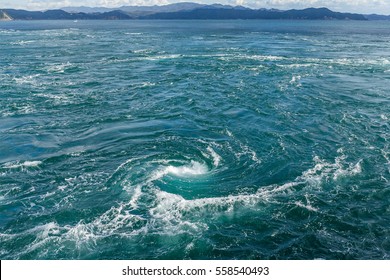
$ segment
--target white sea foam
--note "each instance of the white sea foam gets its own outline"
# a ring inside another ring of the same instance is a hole
[[[58,224],[54,222],[51,222],[42,226],[38,226],[38,227],[32,229],[32,231],[38,231],[41,238],[46,238],[50,235],[54,234],[58,234],[60,232]]]
[[[384,158],[387,162],[388,165],[390,165],[390,152],[387,150],[381,149],[381,153]],[[389,167],[390,169],[390,166]]]
[[[267,55],[234,55],[231,57],[238,59],[247,59],[261,61],[278,61],[285,60],[286,58],[281,56]]]
[[[229,143],[226,144],[226,148],[231,152],[232,152],[234,156],[238,159],[239,159],[243,156],[249,156],[252,161],[256,164],[261,164],[262,160],[258,157],[257,153],[247,145],[243,143],[238,139],[236,139],[233,133],[227,129],[226,128],[225,132],[233,141],[232,140],[233,145]],[[239,145],[239,149],[233,147],[235,146]]]
[[[97,236],[93,231],[92,227],[91,229],[91,224],[86,224],[82,221],[80,221],[75,227],[65,226],[68,231],[64,234],[63,238],[68,240],[72,240],[76,242],[76,247],[79,248],[86,242],[96,242]]]
[[[285,60],[286,58],[281,56],[265,55],[254,55],[250,56],[245,56],[243,57],[248,58],[261,61],[276,61]]]
[[[39,251],[47,242],[73,242],[78,249],[87,244],[96,244],[97,240],[114,234],[125,235],[133,235],[147,232],[142,225],[138,228],[133,228],[143,219],[131,214],[125,209],[127,205],[120,205],[120,206],[112,208],[98,217],[90,223],[86,223],[82,220],[75,225],[65,225],[61,226],[55,222],[51,222],[46,224],[40,225],[22,232],[15,234],[0,234],[0,238],[3,240],[13,238],[20,236],[35,235],[36,239],[29,244],[24,251],[16,254],[19,255],[35,251]],[[128,231],[120,231],[123,229],[128,229]]]
[[[257,164],[261,164],[261,159],[258,158],[257,153],[248,146],[244,144],[239,141],[238,142],[241,149],[241,151],[236,153],[236,154],[238,157],[239,158],[244,155],[249,155],[253,162]]]
[[[365,58],[345,58],[329,59],[311,58],[310,58],[303,60],[309,62],[313,62],[319,65],[325,65],[323,64],[329,65],[350,66],[386,66],[390,64],[390,60],[386,58],[369,59]],[[296,60],[300,60],[300,58],[293,58]]]
[[[293,76],[289,83],[292,84],[300,84],[299,82],[301,78],[301,76],[299,75],[295,75],[297,76]]]
[[[36,94],[36,96],[42,97],[46,99],[46,102],[51,102],[56,105],[63,104],[69,104],[71,103],[71,99],[67,95],[63,94],[54,94],[42,93],[38,93],[40,94]]]
[[[176,234],[179,232],[184,232],[189,231],[193,234],[202,232],[209,227],[202,217],[210,216],[215,217],[221,215],[229,215],[240,208],[254,207],[260,203],[268,204],[270,199],[276,194],[290,190],[300,183],[290,183],[280,186],[272,186],[261,188],[254,194],[244,194],[232,195],[221,197],[205,198],[190,200],[185,199],[180,195],[169,193],[155,188],[155,206],[150,208],[149,212],[151,217],[151,223],[149,224],[148,231],[152,227],[156,227],[160,230],[162,234]]]
[[[207,224],[201,219],[192,219],[204,215],[214,215],[230,213],[238,207],[249,207],[263,201],[271,199],[274,194],[288,191],[299,183],[294,182],[278,186],[272,186],[261,188],[255,193],[249,194],[239,194],[220,197],[204,198],[189,200],[184,198],[180,195],[167,192],[160,189],[152,183],[157,180],[169,174],[180,177],[189,177],[200,176],[208,173],[209,169],[205,163],[194,161],[186,164],[182,161],[183,165],[177,165],[180,161],[162,160],[149,160],[145,165],[155,166],[157,169],[149,175],[145,174],[143,180],[129,189],[131,196],[128,203],[122,205],[118,208],[112,208],[110,212],[124,212],[131,216],[131,211],[137,209],[148,209],[150,216],[147,220],[147,224],[141,229],[134,230],[131,234],[142,234],[154,232],[158,232],[158,234],[171,234],[175,235],[181,232],[201,232],[207,228]],[[111,228],[112,221],[112,217],[117,215],[107,213],[100,218],[102,226],[106,231],[107,227]],[[210,145],[207,150],[209,157],[213,159],[214,166],[217,167],[220,163],[221,158]],[[137,172],[134,168],[138,168],[137,162],[132,159],[121,165],[119,169],[123,169],[127,164],[131,165],[127,169]],[[122,226],[120,224],[117,228],[113,229],[114,232],[120,231]],[[139,219],[141,217],[135,216],[130,219]],[[146,205],[144,201],[149,201]]]
[[[316,156],[313,159],[316,164],[313,168],[309,169],[302,174],[298,179],[302,180],[308,183],[312,186],[320,186],[323,180],[337,180],[343,177],[354,176],[362,172],[362,168],[361,164],[362,160],[359,160],[356,164],[350,163],[345,163],[346,156],[342,154],[336,158],[334,164],[323,160]],[[337,152],[341,153],[344,151],[340,148]]]
[[[64,63],[51,65],[46,67],[46,69],[49,73],[53,72],[62,73],[68,68],[73,66],[73,64],[69,62]]]
[[[13,162],[5,163],[3,166],[3,167],[9,169],[22,168],[28,168],[37,167],[43,162],[39,161],[26,161],[22,162],[16,161],[18,162]]]
[[[207,150],[211,155],[213,159],[213,163],[215,167],[218,167],[222,158],[216,153],[212,147],[208,146],[207,149]]]
[[[185,251],[188,251],[186,252],[190,251],[195,248],[195,246],[194,242],[190,242],[190,243],[186,245]]]
[[[172,174],[181,177],[195,176],[202,175],[206,174],[208,172],[208,168],[205,163],[201,163],[194,161],[190,161],[192,162],[188,165],[182,166],[173,166],[171,165],[166,167],[164,170],[166,174]]]
[[[37,41],[29,40],[22,40],[18,41],[10,43],[12,45],[18,45],[22,46],[30,44],[35,42]]]
[[[151,87],[156,85],[156,83],[150,82],[143,82],[139,83],[133,84],[133,87],[136,88],[140,88]]]
[[[300,68],[313,67],[319,64],[307,63],[294,63],[292,64],[279,64],[277,65],[278,67],[291,69],[292,68]]]
[[[232,133],[232,132],[227,129],[226,130],[226,134],[230,137],[234,137]]]
[[[36,110],[34,105],[30,104],[24,104],[26,105],[18,106],[17,111],[18,112],[11,113],[11,115],[22,114],[30,114],[35,112]]]
[[[28,75],[20,77],[14,77],[13,80],[18,84],[22,85],[22,84],[39,85],[37,81],[37,77],[41,76],[39,75],[41,74],[36,74],[32,75]]]
[[[0,29],[0,34],[11,34],[19,32],[20,31],[17,31],[13,29]]]
[[[339,178],[347,176],[353,176],[361,173],[362,172],[361,159],[360,161],[355,164],[356,165],[351,164],[346,168],[344,168],[339,165],[336,167],[338,167],[334,173],[333,177],[335,181],[336,180]]]
[[[138,207],[137,203],[139,198],[141,197],[142,193],[141,187],[139,184],[134,190],[134,192],[131,199],[129,203],[132,208],[137,209]]]
[[[75,225],[67,225],[61,226],[53,222],[39,226],[18,235],[35,234],[38,238],[25,250],[29,252],[38,250],[48,242],[59,241],[74,242],[75,246],[80,249],[89,244],[95,245],[98,239],[113,235],[128,236],[151,234],[166,235],[176,235],[182,233],[189,233],[193,235],[201,234],[209,228],[205,217],[215,218],[221,215],[230,215],[240,209],[260,209],[259,205],[266,205],[277,202],[279,196],[289,195],[293,192],[317,179],[330,178],[342,171],[344,175],[351,175],[361,172],[360,161],[356,164],[349,164],[345,162],[345,156],[341,155],[333,163],[329,163],[317,157],[314,158],[315,166],[303,173],[293,181],[280,185],[260,186],[256,192],[231,195],[219,197],[212,197],[193,199],[186,199],[180,195],[167,192],[160,189],[156,186],[147,184],[155,177],[146,175],[144,183],[136,185],[128,202],[121,203],[98,216],[92,221],[88,223],[81,221]],[[208,172],[207,165],[194,161],[186,165],[178,166],[173,166],[169,160],[156,160],[151,162],[163,168],[165,175],[169,173],[178,176],[194,176]],[[297,207],[301,207],[313,212],[318,212],[319,208],[314,207],[306,194],[306,202],[301,200],[293,202]],[[123,168],[126,164],[135,165],[134,158],[121,165],[119,169]],[[135,214],[146,210],[149,215]]]
[[[267,204],[274,201],[275,198],[281,195],[289,195],[300,186],[319,186],[324,179],[327,180],[331,179],[336,180],[342,176],[353,176],[361,172],[361,161],[355,164],[345,163],[345,156],[341,155],[335,159],[335,163],[329,163],[317,157],[314,158],[315,166],[304,172],[293,181],[282,185],[273,185],[265,187],[260,187],[255,193],[231,195],[220,197],[204,198],[188,200],[179,195],[166,192],[159,189],[155,189],[155,206],[148,211],[153,219],[162,221],[166,224],[177,229],[179,225],[187,227],[191,225],[194,230],[202,230],[208,227],[206,224],[202,224],[198,218],[196,223],[188,219],[188,217],[196,217],[206,215],[216,215],[229,213],[241,207],[245,208],[255,206],[261,203]],[[299,201],[293,203],[297,206],[317,213],[319,209],[312,205],[307,195],[306,196],[306,203]]]
[[[41,164],[43,162],[39,161],[25,161],[23,164],[23,166],[28,167],[35,167]]]
[[[147,54],[154,52],[152,51],[154,50],[149,49],[141,49],[137,50],[133,50],[132,52],[134,53]]]
[[[172,59],[176,59],[182,56],[178,54],[172,54],[168,55],[162,55],[152,56],[144,58],[139,58],[143,60],[148,60],[152,61],[159,60]]]
[[[153,181],[169,174],[180,177],[199,176],[209,172],[207,165],[203,163],[195,161],[185,164],[185,161],[174,161],[174,166],[172,160],[148,160],[144,158],[128,160],[117,168],[117,172],[123,169],[138,173],[138,160],[147,160],[146,164],[156,168],[155,172],[145,173],[141,182],[137,182],[132,188],[130,200],[110,209],[89,223],[81,221],[75,226],[64,226],[59,228],[54,223],[42,229],[42,236],[49,236],[62,231],[62,238],[76,242],[77,246],[81,246],[86,242],[94,242],[98,239],[111,235],[125,235],[130,236],[144,234],[175,235],[182,233],[200,234],[209,227],[204,218],[209,217],[215,218],[220,215],[228,215],[243,208],[250,209],[259,209],[259,204],[266,206],[271,203],[277,203],[278,197],[288,195],[306,186],[320,185],[323,180],[337,179],[341,176],[352,176],[361,172],[361,161],[355,164],[347,163],[342,149],[339,149],[341,155],[335,159],[334,163],[325,162],[318,157],[314,158],[315,165],[304,172],[294,180],[281,185],[274,185],[259,187],[256,192],[230,195],[219,197],[211,197],[192,199],[186,199],[182,196],[164,191],[154,185]],[[306,201],[299,200],[293,202],[296,206],[315,212],[321,211],[314,206],[306,195]],[[210,146],[207,150],[210,156],[215,152]],[[148,215],[135,214],[146,211]],[[214,161],[221,160],[214,155]],[[128,185],[134,182],[126,181]],[[140,168],[143,172],[148,169]],[[215,166],[221,163],[214,162]],[[183,164],[177,166],[178,162]]]
[[[146,232],[144,226],[143,220],[140,216],[134,215],[129,212],[129,204],[121,204],[117,207],[113,207],[88,224],[81,220],[76,226],[64,226],[67,230],[65,237],[71,240],[76,240],[79,244],[90,241],[94,241],[99,238],[101,238],[115,234],[122,235],[135,235]],[[126,228],[126,232],[122,230]]]
[[[170,193],[160,190],[156,190],[156,206],[149,211],[156,217],[165,217],[170,214],[172,218],[177,218],[191,211],[196,211],[192,214],[198,215],[204,210],[203,214],[207,213],[209,214],[230,211],[235,207],[242,207],[254,205],[260,202],[265,202],[272,198],[273,195],[287,191],[302,183],[296,182],[288,183],[279,186],[275,185],[259,188],[257,192],[252,194],[244,194],[230,195],[221,197],[203,198],[191,200],[187,200],[179,195]]]
[[[317,212],[319,211],[319,209],[315,207],[313,207],[308,194],[305,194],[306,203],[304,203],[301,201],[296,201],[295,204],[296,206],[304,208],[310,211]]]
[[[301,68],[310,67],[325,66],[329,68],[333,68],[333,66],[345,66],[362,67],[366,66],[373,67],[377,66],[382,67],[386,67],[390,64],[390,60],[387,58],[382,57],[382,58],[369,59],[365,58],[336,58],[332,59],[314,58],[287,57],[277,56],[255,55],[244,55],[246,56],[227,57],[226,60],[243,58],[247,59],[251,59],[261,61],[272,61],[279,62],[275,65],[282,68]]]
[[[295,205],[299,207],[304,208],[310,211],[314,212],[318,212],[320,210],[316,208],[309,204],[303,204],[302,202],[298,201],[294,203],[296,204]]]

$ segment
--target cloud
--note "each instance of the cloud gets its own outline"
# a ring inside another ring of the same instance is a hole
[[[131,6],[138,6],[163,5],[170,4],[168,3],[173,2],[175,1],[161,0],[96,0],[98,1],[93,1],[95,6],[110,7]]]
[[[45,0],[1,0],[1,6],[4,7],[16,8],[34,10],[45,10],[58,8],[72,6],[78,6],[101,7],[114,7],[138,5],[163,5],[179,1],[169,0],[61,0],[57,1]]]
[[[249,6],[256,7],[269,7],[284,9],[296,8],[315,7],[327,7],[338,11],[342,11],[359,12],[366,13],[370,11],[384,12],[385,11],[390,12],[390,0],[255,0],[251,1],[248,1]]]

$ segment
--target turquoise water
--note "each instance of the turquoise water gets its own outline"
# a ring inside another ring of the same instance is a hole
[[[22,21],[0,22],[0,259],[379,259],[390,259],[390,22],[315,21]]]

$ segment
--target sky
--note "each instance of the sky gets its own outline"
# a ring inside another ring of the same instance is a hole
[[[43,0],[0,0],[0,8],[12,8],[32,10],[44,10],[72,6],[107,7],[119,7],[125,5],[129,6],[140,5],[162,5],[180,2],[194,2],[206,4],[211,4],[216,3],[232,5],[241,5],[253,8],[300,9],[310,7],[326,7],[332,10],[342,12],[352,12],[368,14],[373,13],[390,15],[390,0],[304,0],[61,0],[57,1]]]

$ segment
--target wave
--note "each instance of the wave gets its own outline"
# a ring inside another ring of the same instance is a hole
[[[22,169],[35,168],[42,164],[42,161],[18,161],[16,162],[9,162],[2,165],[2,168],[9,169]]]
[[[14,77],[13,80],[14,81],[18,84],[22,85],[25,84],[39,86],[39,82],[38,82],[37,78],[41,76],[40,74],[35,74],[33,75],[28,75],[20,77]]]
[[[159,60],[176,59],[181,57],[183,55],[177,54],[169,54],[165,55],[161,55],[153,56],[142,57],[139,59],[144,60],[156,61]]]
[[[386,67],[390,65],[390,61],[387,57],[367,58],[328,58],[306,57],[282,56],[266,54],[243,54],[239,52],[230,52],[230,50],[225,50],[228,52],[215,54],[199,55],[183,55],[182,57],[196,58],[209,57],[224,61],[244,61],[271,62],[275,65],[282,68],[303,68],[324,67],[322,66],[331,67],[336,66],[371,67],[375,66]]]
[[[67,63],[63,63],[51,65],[46,66],[46,69],[48,73],[63,73],[68,69],[72,69],[70,68],[76,67],[76,66],[69,62],[65,62]]]
[[[221,156],[220,156],[216,153],[212,147],[208,146],[207,149],[207,150],[211,156],[212,157],[214,166],[217,167],[219,166],[222,159]]]
[[[202,175],[207,173],[208,169],[206,165],[195,161],[190,161],[192,162],[188,165],[182,166],[169,166],[165,168],[164,173],[167,174],[172,174],[180,177],[193,176]]]
[[[336,181],[345,177],[354,176],[362,172],[362,160],[360,160],[356,163],[347,163],[344,161],[348,158],[343,154],[342,148],[337,151],[342,154],[335,158],[335,162],[333,163],[325,161],[316,156],[312,159],[316,163],[314,167],[303,172],[299,179],[303,180],[313,186],[320,186],[323,181],[327,181],[331,180]]]

